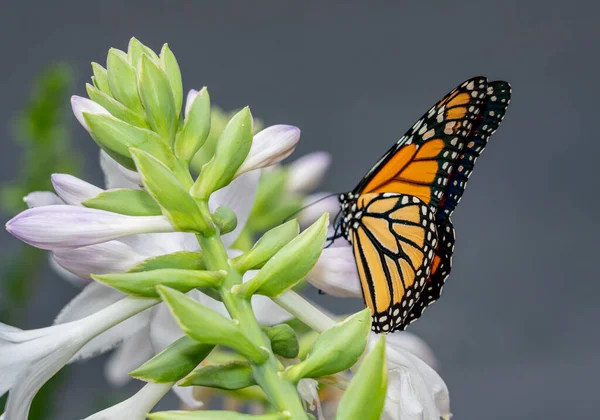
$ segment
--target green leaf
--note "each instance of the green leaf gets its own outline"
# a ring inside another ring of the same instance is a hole
[[[287,420],[291,418],[278,413],[259,415],[242,414],[230,411],[221,411],[203,410],[201,411],[171,411],[159,412],[148,414],[148,418],[152,420]]]
[[[385,402],[388,383],[388,375],[386,363],[385,348],[385,337],[381,336],[375,346],[363,360],[359,369],[344,394],[338,407],[336,420],[352,420],[356,419],[373,420],[379,420],[383,411]]]
[[[227,363],[215,365],[210,365],[201,367],[195,370],[180,382],[179,385],[184,386],[204,386],[228,390],[236,390],[256,385],[251,366],[248,362],[240,361],[233,361]]]
[[[92,79],[95,87],[102,92],[108,96],[112,97],[108,80],[107,70],[102,66],[98,63],[92,62],[93,77]]]
[[[144,118],[131,110],[113,98],[90,84],[86,84],[86,88],[89,98],[104,107],[112,115],[117,118],[135,126],[148,129],[149,127]]]
[[[233,259],[232,264],[237,271],[244,272],[254,269],[259,269],[280,250],[298,235],[299,231],[299,226],[297,220],[293,219],[265,233],[256,243],[251,250]]]
[[[298,364],[290,367],[281,374],[296,383],[303,378],[316,378],[331,375],[350,368],[357,362],[364,351],[369,336],[371,316],[368,308],[349,317],[344,321],[325,331],[317,338],[307,358]]]
[[[244,335],[237,324],[182,293],[164,286],[158,286],[157,289],[163,300],[169,306],[176,321],[184,333],[200,342],[208,344],[222,345],[233,349],[256,363],[261,363],[268,358],[268,353],[253,345]]]
[[[205,270],[206,266],[204,262],[204,258],[202,252],[198,251],[194,252],[186,251],[180,251],[174,253],[151,257],[139,263],[127,271],[130,272],[136,272],[170,268],[177,269],[200,270]]]
[[[178,122],[178,115],[176,112],[173,94],[169,81],[163,71],[144,53],[141,58],[137,71],[138,87],[139,94],[143,104],[148,122],[154,131],[158,133],[165,143],[169,145],[173,143]]]
[[[233,211],[233,210],[225,206],[220,206],[212,215],[212,219],[218,228],[221,234],[226,234],[232,232],[237,226],[237,217]]]
[[[132,148],[131,154],[136,164],[136,167],[142,178],[145,187],[148,192],[161,207],[165,216],[181,231],[196,232],[202,232],[208,229],[207,221],[203,217],[195,201],[188,193],[179,180],[168,167],[148,153],[138,149]]]
[[[211,271],[179,269],[157,269],[149,271],[120,273],[96,275],[92,275],[92,278],[98,281],[130,295],[145,297],[159,297],[155,286],[162,285],[186,293],[194,288],[205,287],[210,287],[215,288],[220,286],[221,282],[225,277],[227,271]]]
[[[204,144],[208,137],[211,126],[211,112],[210,97],[206,88],[202,88],[192,100],[189,111],[185,117],[183,127],[177,135],[174,147],[176,155],[188,163],[197,152]]]
[[[181,112],[183,99],[183,90],[182,79],[180,69],[176,59],[173,53],[165,42],[160,54],[160,66],[165,73],[170,84],[174,99],[176,115],[179,116]]]
[[[271,297],[275,297],[301,280],[312,268],[316,263],[320,254],[327,235],[327,228],[329,221],[329,216],[326,212],[312,225],[278,251],[273,257],[268,260],[254,278],[247,282],[235,287],[235,292],[246,296],[250,296],[256,293]]]
[[[271,327],[264,327],[263,330],[271,342],[271,346],[274,353],[283,357],[291,359],[297,357],[299,353],[299,343],[295,332],[293,328],[286,324],[281,324]]]
[[[84,118],[91,132],[92,137],[100,147],[106,151],[112,157],[118,156],[118,162],[130,169],[135,170],[135,165],[132,160],[129,148],[134,147],[141,149],[149,153],[170,167],[174,165],[174,157],[168,147],[163,143],[158,135],[152,131],[136,127],[118,119],[112,116],[100,114],[83,113]]]
[[[147,382],[162,383],[167,383],[176,382],[187,375],[203,361],[210,353],[214,347],[213,345],[200,343],[188,336],[184,336],[177,340],[160,353],[133,371],[129,373],[130,376]]]
[[[113,97],[127,107],[135,112],[140,113],[144,112],[138,93],[137,84],[137,78],[135,68],[129,64],[128,55],[118,49],[110,48],[107,58],[107,70],[109,86]]]
[[[208,199],[213,192],[229,184],[232,180],[237,170],[247,157],[252,141],[252,119],[249,108],[246,107],[235,115],[226,126],[217,143],[215,154],[211,160],[204,166],[197,180],[191,189],[191,193],[196,197],[203,199]]]
[[[98,209],[120,214],[135,216],[145,216],[162,215],[161,209],[147,192],[142,190],[126,189],[114,189],[103,192],[92,198],[81,203],[86,207]]]
[[[143,44],[138,40],[134,37],[132,37],[128,45],[128,56],[129,62],[134,69],[138,66],[142,53],[147,55],[156,62],[159,62],[159,58],[153,50]]]

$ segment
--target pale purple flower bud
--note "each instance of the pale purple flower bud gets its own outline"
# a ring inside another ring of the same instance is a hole
[[[288,191],[295,193],[306,193],[315,189],[321,182],[331,162],[331,157],[329,153],[325,152],[315,152],[306,155],[296,160],[289,165],[288,170]]]
[[[55,193],[48,191],[34,191],[25,196],[23,200],[29,208],[39,207],[43,206],[65,204]]]
[[[191,108],[191,106],[193,102],[197,95],[198,95],[199,91],[194,89],[191,89],[188,93],[187,97],[186,98],[185,109],[184,113],[185,117],[187,117]]]
[[[81,125],[89,132],[91,132],[83,116],[83,113],[99,114],[106,115],[111,115],[105,108],[90,99],[74,95],[71,98],[72,112],[73,110],[74,115]]]
[[[57,194],[66,204],[75,205],[81,205],[82,202],[94,197],[103,192],[104,190],[71,175],[67,174],[52,174],[51,179],[52,183]]]
[[[6,229],[17,238],[35,247],[51,250],[68,247],[77,247],[91,245],[104,242],[125,236],[141,233],[171,232],[175,230],[166,217],[162,216],[128,216],[95,209],[64,205],[53,205],[30,209],[22,212],[9,221],[6,225]]]
[[[290,155],[294,150],[300,138],[300,129],[294,126],[286,125],[276,125],[267,128],[261,131],[254,136],[249,153],[244,162],[236,173],[236,176],[255,169],[267,167],[275,164],[281,161]]]
[[[352,248],[349,244],[344,246],[332,247],[323,249],[318,261],[306,278],[312,285],[333,296],[342,297],[362,297],[362,292]]]
[[[331,195],[330,193],[322,192],[309,195],[304,199],[303,205],[304,207],[298,215],[298,221],[303,226],[307,226],[315,222],[325,212],[329,213],[330,218],[334,218],[340,210],[340,206],[337,194]]]
[[[106,151],[100,150],[100,164],[105,177],[105,185],[107,189],[123,188],[136,189],[140,189],[140,185],[142,185],[142,181],[140,175],[135,171],[130,170],[122,166],[105,152]]]

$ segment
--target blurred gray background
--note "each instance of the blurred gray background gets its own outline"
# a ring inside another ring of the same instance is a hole
[[[27,99],[29,83],[42,66],[59,59],[74,65],[77,77],[76,94],[84,95],[92,61],[104,62],[109,46],[125,49],[131,35],[156,49],[168,41],[180,61],[186,90],[208,85],[213,102],[228,110],[250,104],[254,114],[269,123],[288,123],[302,127],[302,140],[294,156],[317,150],[327,150],[335,157],[324,190],[347,191],[431,104],[464,79],[477,75],[511,81],[515,93],[507,117],[482,158],[454,218],[457,234],[454,268],[443,298],[409,329],[429,342],[440,361],[440,372],[449,388],[455,419],[597,419],[597,378],[600,371],[598,325],[598,221],[598,97],[599,51],[598,8],[594,2],[532,1],[407,2],[403,1],[342,2],[222,1],[112,1],[92,2],[57,0],[50,2],[5,2],[0,13],[0,35],[2,51],[0,113],[0,182],[15,178],[20,150],[10,142],[9,120]],[[71,369],[66,389],[58,402],[61,419],[86,417],[102,382],[103,357]],[[32,303],[30,319],[21,328],[45,326],[77,290],[53,274],[46,273]],[[72,119],[77,148],[86,158],[85,179],[102,184],[95,144]],[[362,302],[337,299],[311,293],[311,297],[339,313],[359,309]],[[7,251],[17,242],[4,231],[0,232],[0,246]]]

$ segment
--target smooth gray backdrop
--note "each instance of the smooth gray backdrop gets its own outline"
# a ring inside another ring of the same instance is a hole
[[[463,80],[479,74],[512,82],[513,100],[506,118],[477,167],[466,194],[454,217],[457,239],[453,271],[443,297],[410,329],[430,343],[441,363],[440,372],[448,384],[455,419],[598,419],[598,294],[598,152],[599,49],[598,8],[592,1],[366,1],[360,2],[218,1],[57,1],[5,2],[0,13],[1,149],[0,181],[10,180],[17,170],[19,149],[10,142],[9,120],[26,100],[31,79],[41,67],[56,59],[72,63],[78,76],[75,94],[83,94],[92,61],[104,62],[108,47],[124,48],[132,35],[156,49],[168,41],[182,67],[186,89],[208,85],[214,103],[228,109],[249,105],[267,124],[286,123],[302,127],[302,140],[294,156],[317,150],[328,150],[335,158],[323,188],[330,191],[350,190],[375,161],[435,101]],[[59,403],[62,420],[88,416],[96,391],[103,388],[102,358],[75,367]],[[46,325],[77,290],[52,274],[47,274],[32,306],[28,328]],[[72,119],[77,148],[86,156],[85,179],[101,184],[94,143]],[[338,312],[359,309],[362,302],[311,295],[314,299]],[[2,231],[0,246],[9,250],[17,241]]]

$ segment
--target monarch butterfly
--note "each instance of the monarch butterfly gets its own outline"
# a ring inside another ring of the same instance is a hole
[[[507,82],[499,81],[488,82],[485,77],[475,77],[462,83],[431,108],[372,168],[353,191],[340,195],[341,212],[336,219],[334,239],[342,236],[352,244],[365,302],[372,312],[372,330],[387,333],[403,329],[421,315],[425,308],[439,298],[451,268],[455,235],[450,217],[463,193],[476,161],[503,118],[511,97],[511,88]]]

